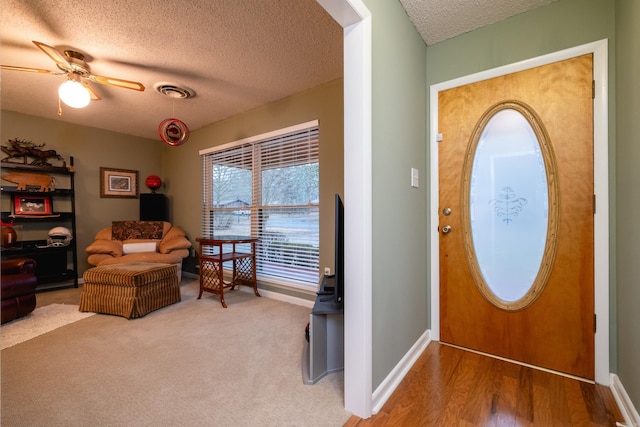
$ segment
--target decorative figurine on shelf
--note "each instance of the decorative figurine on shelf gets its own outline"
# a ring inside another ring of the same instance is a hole
[[[39,187],[34,191],[44,192],[55,191],[55,178],[49,175],[40,173],[20,172],[10,172],[1,176],[2,179],[17,184],[16,191],[28,191],[28,187]]]
[[[156,190],[161,187],[162,183],[162,181],[160,177],[156,175],[151,175],[146,178],[145,184],[149,187],[151,191],[155,194]]]
[[[35,245],[39,248],[58,247],[63,247],[68,246],[73,238],[71,232],[68,228],[59,226],[51,229],[48,233],[47,245],[41,246]]]
[[[50,159],[56,159],[63,162],[63,167],[65,167],[66,163],[63,157],[58,154],[55,150],[41,150],[45,145],[44,143],[37,145],[30,141],[22,140],[16,138],[8,140],[10,146],[2,146],[0,147],[7,156],[1,160],[2,162],[19,164],[19,162],[10,161],[10,159],[22,158],[22,164],[27,164],[29,158],[35,159],[30,163],[31,165],[52,166],[47,160]]]

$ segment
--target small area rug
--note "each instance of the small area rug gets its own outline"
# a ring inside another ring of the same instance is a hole
[[[50,304],[36,309],[28,315],[22,318],[14,320],[4,325],[0,328],[1,332],[1,340],[0,342],[2,350],[44,334],[61,327],[80,320],[95,314],[91,313],[80,312],[78,305],[58,304]]]

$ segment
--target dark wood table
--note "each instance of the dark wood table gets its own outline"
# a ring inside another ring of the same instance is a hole
[[[205,291],[218,295],[223,307],[227,308],[224,298],[224,289],[233,289],[238,285],[245,285],[252,286],[256,296],[260,297],[257,287],[256,274],[256,243],[259,239],[245,236],[222,236],[220,237],[200,237],[195,239],[199,244],[199,269],[200,285],[199,300]],[[225,282],[223,266],[227,261],[232,263],[232,274],[230,282]],[[236,246],[243,244],[248,245],[250,252],[238,252]]]

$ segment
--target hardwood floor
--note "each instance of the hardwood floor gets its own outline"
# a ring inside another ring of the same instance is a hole
[[[623,420],[609,388],[601,385],[592,384],[470,352],[433,341],[427,348],[380,411],[368,420],[352,416],[344,427],[395,426],[614,426]]]

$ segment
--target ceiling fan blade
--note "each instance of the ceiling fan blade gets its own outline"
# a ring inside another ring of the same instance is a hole
[[[14,66],[5,65],[1,65],[0,68],[6,70],[22,71],[38,73],[53,74],[65,74],[61,72],[56,72],[48,70],[35,68],[26,67]]]
[[[40,42],[36,41],[31,41],[46,54],[62,69],[68,71],[73,71],[71,64],[67,60],[64,55],[54,48],[50,46]]]
[[[90,85],[84,82],[80,83],[89,91],[91,100],[101,100],[101,98],[93,89]]]
[[[109,77],[101,76],[91,75],[87,78],[94,82],[102,84],[120,87],[134,90],[143,91],[145,90],[145,86],[142,83]]]

